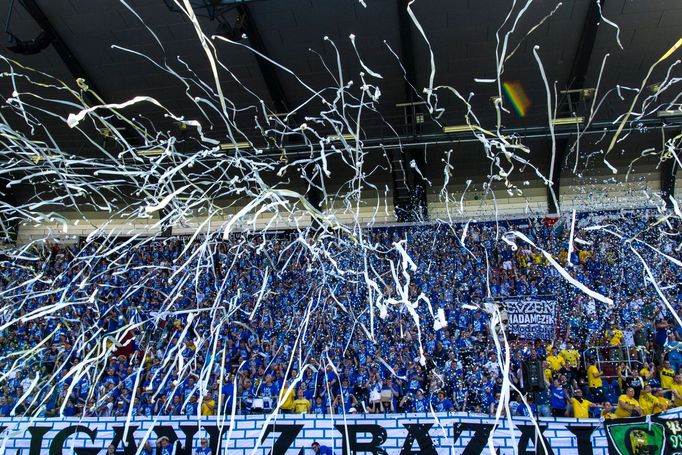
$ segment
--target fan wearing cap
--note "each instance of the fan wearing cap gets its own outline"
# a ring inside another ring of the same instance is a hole
[[[333,450],[329,447],[324,445],[320,445],[319,442],[315,441],[316,442],[313,442],[311,447],[313,451],[317,454],[322,455],[334,455],[334,454]]]

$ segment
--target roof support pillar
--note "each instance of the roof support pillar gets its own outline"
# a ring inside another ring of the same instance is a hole
[[[597,36],[599,24],[601,18],[598,1],[590,1],[584,21],[582,31],[568,80],[567,87],[568,91],[563,103],[560,103],[559,110],[562,116],[571,116],[575,113],[571,111],[574,104],[570,102],[571,92],[584,88],[587,72]],[[554,165],[550,167],[548,177],[552,185],[547,187],[548,213],[560,214],[559,200],[561,191],[560,184],[561,170],[567,154],[571,141],[567,138],[556,141]],[[601,8],[605,6],[606,0],[601,0]]]
[[[417,171],[414,166],[422,172],[426,171],[426,165],[423,150],[417,151],[395,150],[391,152],[393,187],[393,199],[396,216],[399,222],[405,222],[420,221],[428,219],[428,207],[426,195],[426,189],[427,183]],[[401,62],[405,70],[405,88],[406,100],[410,103],[416,103],[405,109],[406,133],[415,138],[421,134],[421,123],[416,119],[424,114],[421,111],[421,106],[414,92],[417,83],[414,48],[411,19],[407,10],[409,0],[396,0],[397,4],[401,42]]]

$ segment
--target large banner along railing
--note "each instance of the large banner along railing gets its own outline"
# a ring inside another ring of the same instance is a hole
[[[523,339],[554,339],[557,321],[558,301],[553,297],[537,297],[511,297],[499,299],[507,313],[509,333]]]
[[[114,445],[114,454],[133,455],[141,452],[143,440],[151,440],[154,454],[195,455],[202,439],[206,438],[214,455],[234,454],[239,455],[313,455],[311,444],[316,442],[331,449],[334,454],[415,455],[476,455],[489,453],[489,437],[497,454],[607,455],[609,442],[615,454],[650,453],[654,454],[675,453],[658,451],[678,446],[675,441],[681,437],[679,412],[667,413],[664,419],[654,418],[658,425],[651,427],[637,419],[626,419],[608,422],[609,440],[603,423],[596,419],[540,418],[537,426],[528,418],[514,418],[513,422],[463,413],[349,415],[345,416],[286,415],[273,419],[266,415],[236,416],[232,419],[176,417],[136,418],[128,421],[124,418],[79,418],[49,419],[10,418],[0,419],[0,453],[15,455],[61,454],[104,455],[110,445]],[[155,441],[163,437],[167,438],[166,452]]]

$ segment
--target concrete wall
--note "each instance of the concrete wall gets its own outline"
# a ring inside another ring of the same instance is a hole
[[[473,189],[464,193],[450,193],[445,200],[440,194],[428,193],[427,200],[430,219],[448,222],[462,222],[472,219],[484,221],[497,218],[546,216],[548,208],[547,192],[544,186],[520,187],[521,193],[499,189],[487,192]],[[645,208],[652,208],[661,203],[657,194],[660,190],[660,180],[655,173],[631,174],[627,180],[609,181],[614,176],[591,177],[587,184],[579,179],[564,179],[561,183],[561,192],[558,196],[561,209],[567,213],[574,209],[582,211]],[[140,218],[129,215],[118,215],[107,218],[106,214],[96,212],[80,213],[61,213],[54,218],[40,223],[24,222],[19,225],[18,242],[22,244],[50,237],[65,243],[75,242],[78,237],[84,237],[100,227],[108,234],[152,236],[160,232],[158,213],[149,218]],[[329,222],[350,225],[358,223],[364,226],[392,224],[396,222],[392,196],[382,196],[363,199],[358,203],[351,201],[349,206],[337,201],[323,211]],[[286,210],[269,209],[259,213],[258,207],[242,216],[233,226],[234,231],[250,231],[292,229],[309,226],[312,221],[311,214],[298,204]],[[183,222],[174,224],[173,233],[177,235],[192,235],[200,228],[204,233],[222,230],[226,223],[241,210],[241,206],[224,208],[208,220],[205,212],[188,216]],[[678,199],[682,198],[682,175],[675,186]]]
[[[124,236],[140,235],[151,236],[159,234],[161,230],[158,212],[148,218],[137,217],[131,214],[111,215],[101,212],[86,212],[82,214],[74,212],[65,212],[39,223],[31,222],[20,223],[17,242],[23,244],[48,238],[54,239],[64,243],[74,243],[78,238],[87,236],[97,229],[101,229],[105,235],[116,234]],[[349,206],[338,201],[324,210],[323,214],[330,223],[352,225],[356,222],[365,225],[395,223],[396,219],[394,211],[392,197],[383,197],[362,199],[359,203],[352,201]],[[312,215],[297,203],[285,210],[273,208],[261,212],[259,207],[242,214],[232,227],[235,232],[247,231],[276,230],[292,229],[309,226],[312,221]],[[203,232],[215,232],[225,228],[226,223],[239,213],[243,206],[225,207],[209,218],[205,211],[188,217],[173,226],[173,235],[192,235],[199,229]]]
[[[584,211],[653,208],[660,204],[661,200],[657,195],[660,191],[660,175],[655,171],[637,174],[623,175],[612,175],[592,176],[588,179],[572,178],[561,179],[560,193],[556,195],[562,211],[569,212],[573,210]],[[471,219],[482,220],[515,217],[530,217],[548,214],[548,197],[546,187],[542,186],[525,187],[518,185],[522,193],[504,190],[487,191],[471,190],[464,193],[450,193],[447,201],[439,194],[428,194],[429,213],[432,219],[460,222]],[[682,197],[682,176],[676,184],[676,194]]]
[[[281,425],[260,444],[261,431],[266,424],[264,416],[237,416],[232,423],[232,430],[223,427],[222,454],[248,455],[258,446],[255,454],[270,454],[278,439],[287,432],[300,430],[286,450],[278,453],[295,454],[312,454],[310,447],[313,441],[332,447],[336,454],[343,454],[344,439],[338,425],[349,434],[360,425],[379,425],[370,429],[386,432],[386,439],[381,445],[388,455],[397,455],[404,447],[408,435],[407,424],[431,424],[428,434],[438,454],[459,454],[472,442],[473,430],[487,424],[494,425],[494,419],[463,414],[437,414],[437,419],[431,414],[408,414],[347,417],[344,428],[344,420],[311,416],[286,416],[268,423]],[[29,454],[31,445],[37,453],[40,434],[44,433],[39,453],[99,453],[95,451],[73,451],[80,448],[102,449],[102,453],[114,439],[117,430],[121,436],[126,424],[125,418],[41,419],[0,419],[0,425],[7,428],[0,434],[0,453],[14,454]],[[176,434],[179,441],[186,446],[188,432],[193,450],[198,447],[200,437],[209,437],[208,427],[212,429],[217,442],[219,431],[215,418],[208,418],[162,417],[155,421],[151,419],[138,419],[131,421],[128,430],[138,443],[149,433],[149,440],[155,440],[159,434]],[[577,437],[571,430],[574,426],[594,427],[590,440],[593,453],[607,455],[607,443],[603,428],[597,419],[547,418],[540,422],[545,427],[543,434],[555,455],[579,454]],[[529,418],[514,419],[514,437],[509,430],[508,422],[503,421],[494,433],[494,445],[503,454],[513,454],[515,447],[521,454],[524,443],[520,429],[524,428],[529,435],[535,434]],[[360,444],[371,441],[371,434],[360,432],[357,440]],[[76,424],[91,430],[92,439],[82,428],[75,432]],[[419,438],[414,438],[412,450],[419,451]],[[535,448],[532,437],[526,448],[531,451]],[[124,447],[121,443],[116,449],[123,454]],[[73,434],[63,439],[69,428]],[[414,434],[425,434],[413,428]],[[28,427],[32,427],[33,442]],[[231,424],[228,418],[224,425]],[[155,431],[147,433],[153,427]]]
[[[569,178],[562,180],[561,187],[560,204],[563,210],[570,210],[575,209],[580,211],[591,210],[604,210],[642,208],[652,208],[661,203],[661,199],[656,195],[660,192],[660,170],[652,173],[630,174],[626,181],[623,176],[604,175],[598,178],[594,177],[590,179],[591,184],[575,178]]]
[[[682,171],[678,170],[677,175],[676,173],[675,188],[674,194],[676,199],[679,201],[682,196]]]
[[[19,224],[17,239],[18,244],[26,244],[32,241],[38,241],[46,238],[55,239],[67,244],[76,242],[77,238],[87,236],[98,229],[102,229],[104,235],[120,235],[124,236],[141,235],[151,236],[160,233],[159,217],[140,218],[122,215],[107,217],[105,213],[97,212],[87,212],[83,214],[74,213],[63,213],[41,222],[23,222]]]
[[[547,214],[547,192],[545,187],[538,187],[526,188],[520,187],[522,194],[505,190],[498,190],[486,192],[480,191],[468,191],[464,193],[452,193],[448,195],[447,201],[438,194],[429,194],[427,198],[430,218],[434,220],[438,219],[447,222],[451,220],[456,222],[465,221],[470,219],[483,220],[495,219],[497,217],[516,216],[520,217],[542,215]]]

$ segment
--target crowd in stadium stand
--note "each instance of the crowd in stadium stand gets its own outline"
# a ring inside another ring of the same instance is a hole
[[[573,248],[569,248],[570,228],[533,221],[479,224],[376,228],[362,232],[366,247],[347,237],[343,242],[291,234],[235,236],[228,241],[172,239],[150,241],[140,245],[95,240],[77,247],[52,246],[35,253],[40,258],[4,259],[0,277],[0,291],[3,301],[0,338],[0,416],[20,415],[61,416],[128,416],[132,416],[266,413],[279,406],[280,412],[320,414],[464,411],[481,414],[497,413],[505,374],[511,379],[511,400],[500,412],[514,415],[619,417],[650,414],[682,405],[682,331],[661,297],[680,312],[679,287],[682,270],[676,263],[676,227],[664,222],[652,229],[647,218],[635,213],[601,229],[573,231]],[[506,374],[497,360],[507,352],[497,350],[482,303],[488,299],[510,296],[552,296],[560,302],[560,322],[553,340],[509,339],[511,364]],[[566,280],[537,248],[502,233],[515,230],[549,253],[574,279],[614,301],[613,306],[595,300]],[[403,303],[387,303],[386,314],[370,314],[369,296],[373,296],[367,276],[386,299],[400,297],[402,283],[416,309],[412,315]],[[392,244],[401,240],[415,267],[411,268]],[[448,325],[435,331],[433,315],[442,309]],[[541,367],[540,379],[528,374],[533,365]]]

